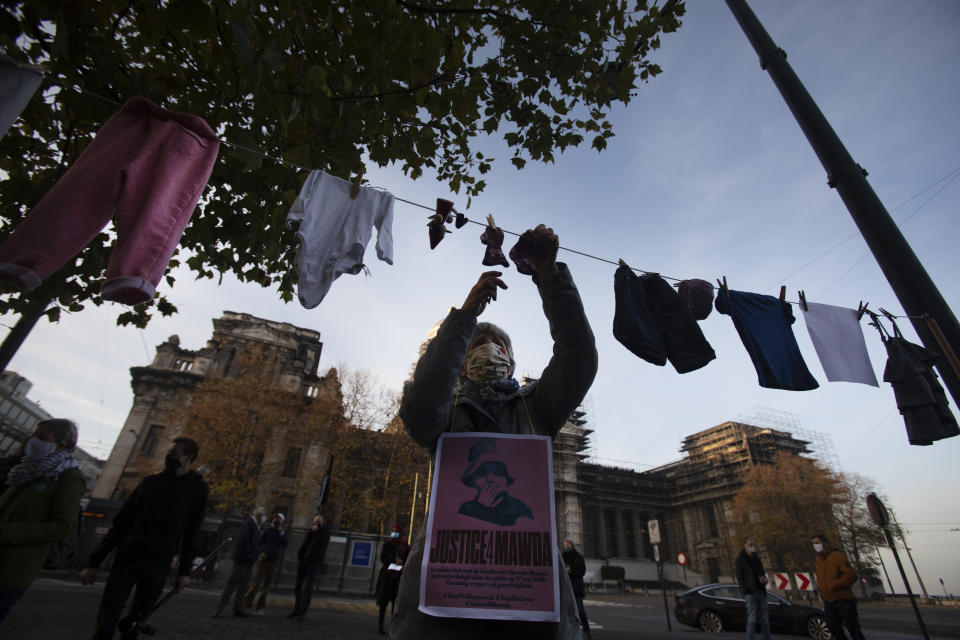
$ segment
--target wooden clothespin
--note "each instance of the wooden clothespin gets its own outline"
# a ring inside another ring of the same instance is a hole
[[[861,319],[865,312],[867,312],[868,303],[864,303],[863,301],[859,301],[858,304],[857,317],[858,323]]]
[[[892,322],[894,322],[896,317],[884,308],[880,307],[879,310],[886,318]]]
[[[629,266],[622,258],[618,260],[618,263],[621,268],[622,267],[629,269],[631,268]]]
[[[488,214],[486,218],[488,224],[491,228],[496,229],[498,228],[495,222],[492,214]]]
[[[809,311],[804,291],[799,289],[798,294],[801,306],[804,311]]]
[[[718,287],[722,290],[725,295],[729,296],[729,291],[726,277],[722,275],[722,280],[717,278]]]
[[[780,289],[779,298],[779,300],[781,304],[785,304],[786,288],[786,286],[782,285]]]

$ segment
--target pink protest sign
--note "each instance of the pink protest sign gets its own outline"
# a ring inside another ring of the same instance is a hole
[[[422,573],[419,610],[427,614],[448,617],[539,621],[559,621],[559,602],[551,440],[544,436],[485,433],[447,433],[438,440]]]

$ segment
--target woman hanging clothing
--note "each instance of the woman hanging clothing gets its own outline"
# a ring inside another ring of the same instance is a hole
[[[555,436],[583,399],[597,372],[597,356],[595,340],[567,265],[555,262],[559,242],[552,230],[542,225],[523,234],[530,248],[530,260],[537,272],[533,276],[554,343],[553,356],[539,379],[521,387],[514,377],[515,365],[511,340],[503,330],[489,323],[477,323],[477,318],[497,296],[498,290],[508,288],[497,271],[485,272],[469,293],[461,309],[452,309],[416,366],[412,381],[406,384],[399,414],[412,438],[432,452],[440,435],[445,432],[488,432]],[[494,638],[580,638],[580,626],[570,582],[558,556],[560,588],[560,622],[555,623],[446,618],[427,615],[418,610],[425,531],[417,536],[401,578],[396,610],[390,629],[391,637],[405,639],[455,638],[459,640]]]

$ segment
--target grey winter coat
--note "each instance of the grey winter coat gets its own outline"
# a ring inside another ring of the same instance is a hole
[[[445,432],[491,432],[555,436],[583,399],[594,379],[597,368],[597,353],[594,339],[578,293],[566,265],[557,262],[557,272],[542,279],[535,277],[554,344],[553,356],[538,380],[521,388],[494,416],[471,398],[455,395],[455,388],[478,320],[473,313],[453,308],[417,364],[412,381],[406,384],[399,414],[412,438],[432,452],[440,435]],[[418,611],[421,570],[426,530],[421,530],[415,540],[401,579],[394,617],[390,627],[390,637],[405,640],[443,638],[462,640],[497,638],[555,638],[559,640],[581,639],[581,629],[571,585],[558,552],[560,587],[560,624],[492,621],[435,617]]]

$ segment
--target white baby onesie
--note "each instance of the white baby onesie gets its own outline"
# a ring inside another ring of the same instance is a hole
[[[323,299],[334,281],[343,273],[358,274],[363,268],[363,256],[374,226],[378,231],[376,246],[377,258],[389,264],[393,264],[392,224],[394,196],[387,192],[362,186],[356,198],[350,199],[352,183],[315,169],[309,175],[287,216],[288,229],[296,220],[300,223],[297,232],[299,243],[295,264],[299,276],[298,297],[304,308],[315,308]]]

